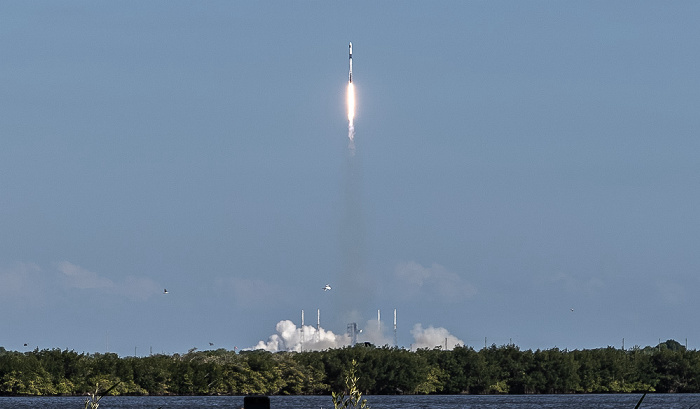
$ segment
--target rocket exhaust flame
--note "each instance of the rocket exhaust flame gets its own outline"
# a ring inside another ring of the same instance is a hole
[[[347,94],[348,116],[349,128],[351,131],[349,135],[350,139],[354,139],[354,126],[355,104],[355,96],[354,87],[353,83],[348,83]]]
[[[352,42],[349,45],[349,80],[347,90],[348,119],[348,136],[350,140],[350,149],[354,154],[354,126],[355,104],[355,97],[354,86],[352,82]]]

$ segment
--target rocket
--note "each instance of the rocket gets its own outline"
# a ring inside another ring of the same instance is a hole
[[[350,41],[349,46],[349,82],[352,83],[352,44]]]

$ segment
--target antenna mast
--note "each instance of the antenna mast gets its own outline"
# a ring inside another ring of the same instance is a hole
[[[301,341],[300,348],[303,353],[304,334],[304,311],[302,308],[301,313]]]
[[[397,338],[397,313],[395,308],[394,311],[393,329],[394,333],[394,346],[397,347],[398,347]]]

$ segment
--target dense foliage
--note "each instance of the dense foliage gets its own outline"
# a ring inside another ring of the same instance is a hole
[[[0,395],[21,395],[86,394],[99,385],[106,388],[116,384],[111,394],[193,395],[228,394],[328,394],[346,389],[346,377],[352,362],[356,361],[357,389],[366,394],[415,394],[574,393],[637,392],[647,391],[700,393],[700,352],[686,349],[677,342],[670,340],[657,346],[627,350],[608,348],[572,351],[556,349],[524,351],[513,345],[493,346],[477,351],[470,347],[458,347],[450,351],[436,349],[413,352],[404,349],[361,345],[340,349],[304,353],[252,351],[235,352],[222,349],[209,351],[193,351],[183,354],[120,358],[115,354],[83,354],[65,350],[36,350],[24,353],[8,351],[0,346]]]

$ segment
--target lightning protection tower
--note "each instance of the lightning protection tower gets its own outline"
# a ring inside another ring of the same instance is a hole
[[[398,347],[397,338],[397,312],[395,308],[394,311],[393,329],[394,333],[394,346],[397,347]]]
[[[302,308],[301,313],[301,320],[300,339],[300,348],[303,353],[304,343],[304,311]]]

